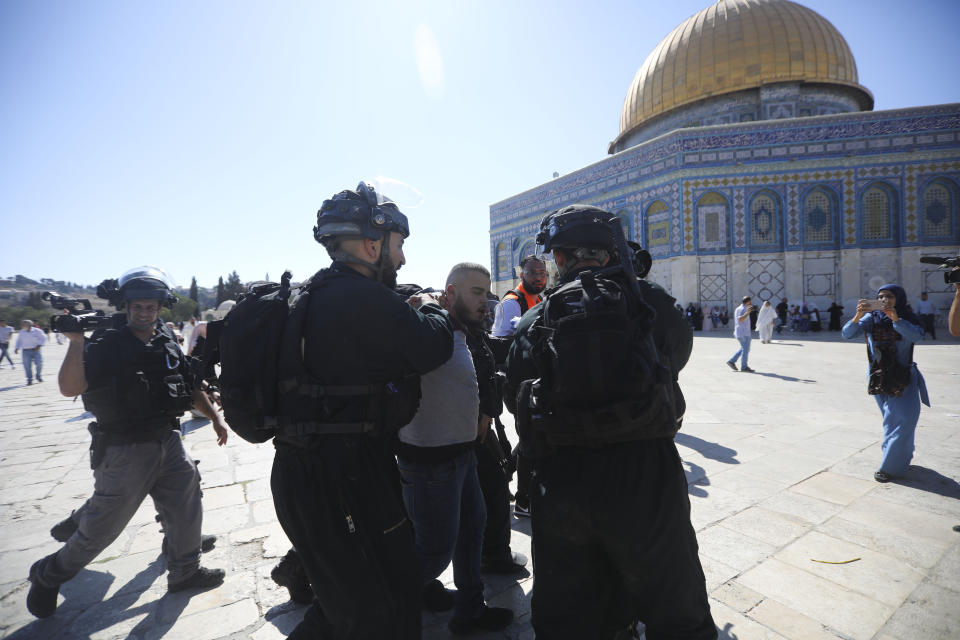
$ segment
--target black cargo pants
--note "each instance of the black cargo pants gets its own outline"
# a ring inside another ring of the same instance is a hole
[[[609,639],[638,619],[645,623],[647,639],[713,639],[718,636],[709,607],[695,533],[690,521],[687,485],[680,459],[672,439],[657,439],[597,448],[564,447],[548,457],[534,461],[530,488],[535,578],[531,608],[537,640]]]
[[[337,439],[314,451],[295,448],[279,443],[273,466],[271,483],[278,520],[300,556],[316,597],[300,624],[289,637],[297,639],[408,640],[421,638],[421,579],[415,551],[413,529],[407,517],[400,494],[400,481],[395,462],[385,450],[358,437]]]

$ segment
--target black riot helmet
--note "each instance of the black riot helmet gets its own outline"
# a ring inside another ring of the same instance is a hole
[[[324,201],[317,215],[317,225],[313,228],[315,240],[324,245],[326,240],[338,237],[360,237],[376,240],[384,239],[387,233],[391,231],[400,233],[405,238],[410,235],[408,220],[395,204],[387,198],[377,193],[374,187],[361,181],[355,191],[345,190]]]
[[[571,205],[552,212],[544,217],[540,225],[540,229],[536,237],[536,243],[542,246],[544,252],[550,252],[557,248],[575,248],[598,249],[612,251],[617,247],[614,226],[620,224],[619,219],[613,214],[596,207],[585,205]]]
[[[162,306],[172,307],[178,299],[172,292],[173,286],[172,281],[166,273],[157,267],[145,265],[128,270],[116,282],[120,294],[114,297],[116,301],[115,306],[119,309],[131,300],[140,299],[158,299]]]

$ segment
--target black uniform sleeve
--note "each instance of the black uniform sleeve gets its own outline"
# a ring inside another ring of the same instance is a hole
[[[502,401],[496,371],[496,361],[484,334],[467,333],[467,342],[474,364],[479,391],[480,407],[480,413],[492,417],[498,417],[502,412]]]
[[[453,331],[445,311],[435,305],[423,305],[420,310],[414,310],[400,296],[386,298],[381,311],[388,320],[389,326],[394,327],[396,343],[401,354],[416,373],[425,374],[449,360],[453,353]]]
[[[524,380],[539,378],[539,373],[532,358],[533,343],[528,332],[538,314],[530,315],[526,314],[518,325],[508,351],[505,365],[506,379],[504,386],[503,399],[505,406],[515,416],[517,411],[516,399],[520,386]]]
[[[671,368],[675,378],[686,365],[692,352],[693,340],[693,332],[689,322],[687,322],[682,312],[676,309],[674,299],[658,285],[641,281],[642,292],[646,301],[655,309],[657,316],[653,331],[655,343],[659,351],[669,359]]]

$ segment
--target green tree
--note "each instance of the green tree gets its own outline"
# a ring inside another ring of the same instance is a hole
[[[174,321],[172,322],[186,321],[198,314],[198,303],[188,298],[182,298],[170,309],[165,308],[161,310],[161,318],[165,321]]]
[[[222,276],[218,278],[218,283],[216,289],[216,295],[214,307],[219,307],[220,304],[226,299],[225,294],[225,287]]]
[[[225,300],[237,300],[241,294],[243,294],[245,289],[237,272],[233,271],[229,276],[225,288]]]
[[[197,282],[195,277],[192,277],[190,286],[189,291],[189,299],[197,303],[199,302],[198,295],[198,287]]]
[[[30,319],[41,324],[48,324],[49,318],[53,313],[52,309],[49,314],[39,313],[37,309],[29,306],[4,306],[0,308],[0,318],[16,330],[19,330],[23,319]]]

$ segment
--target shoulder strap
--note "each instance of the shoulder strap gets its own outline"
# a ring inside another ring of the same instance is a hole
[[[521,315],[525,314],[529,307],[527,303],[526,296],[519,292],[515,290],[511,289],[504,295],[503,299],[506,300],[508,296],[512,296],[512,299],[516,299],[521,309]]]

